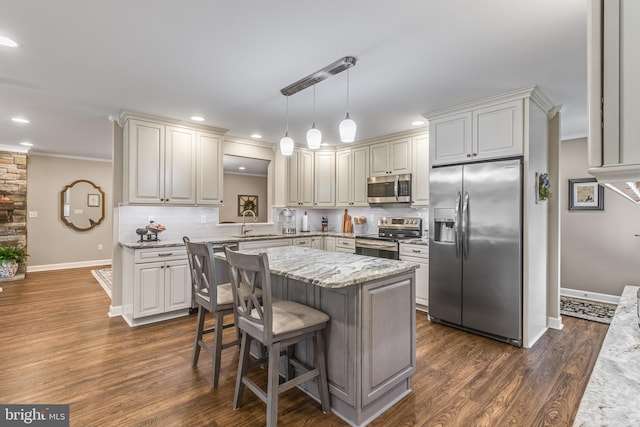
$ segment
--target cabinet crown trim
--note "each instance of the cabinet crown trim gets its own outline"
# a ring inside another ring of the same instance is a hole
[[[142,113],[125,110],[122,110],[119,115],[118,124],[123,128],[125,122],[132,119],[144,121],[150,121],[159,124],[177,126],[186,127],[191,129],[221,134],[227,133],[228,129],[220,128],[212,126],[204,125],[197,123],[184,121]]]
[[[457,113],[464,112],[497,104],[529,98],[539,106],[543,110],[547,113],[553,109],[554,105],[540,90],[536,85],[534,85],[512,91],[465,103],[425,113],[423,115],[427,120],[431,120]]]

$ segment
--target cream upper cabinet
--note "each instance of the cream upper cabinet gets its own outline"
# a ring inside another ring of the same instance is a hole
[[[400,174],[411,173],[411,145],[410,138],[402,138],[384,142],[370,145],[370,176],[381,176],[393,174]]]
[[[412,206],[428,206],[429,202],[429,135],[425,134],[412,137]]]
[[[473,111],[473,129],[472,140],[474,144],[472,156],[475,160],[514,156],[523,154],[523,137],[524,133],[523,122],[523,100],[517,100],[511,102],[490,106]]]
[[[505,102],[488,102],[484,105],[478,103],[474,108],[470,108],[466,111],[457,110],[450,113],[437,114],[428,116],[430,133],[430,157],[433,165],[457,163],[522,155],[524,139],[524,102],[521,98]]]
[[[222,135],[203,131],[193,128],[151,120],[124,117],[124,180],[124,201],[128,203],[141,204],[175,204],[179,205],[222,204],[222,174],[221,153]]]
[[[198,131],[197,134],[197,160],[196,176],[197,180],[196,191],[197,196],[196,201],[198,205],[221,205],[223,202],[223,180],[221,171],[223,171],[222,158],[222,138],[220,135]]]
[[[304,206],[313,207],[314,187],[313,183],[314,171],[314,152],[303,149],[295,149],[293,153],[288,159],[287,176],[288,189],[287,206]]]
[[[367,199],[367,179],[369,175],[369,146],[341,150],[336,152],[336,206],[368,206]]]
[[[336,203],[336,166],[335,162],[336,154],[334,151],[318,151],[314,153],[314,198],[313,207],[334,207]]]
[[[472,115],[470,111],[465,113],[457,114],[436,119],[429,119],[429,129],[432,146],[431,150],[432,162],[434,164],[454,163],[467,161],[472,151],[471,134],[471,127]]]
[[[131,203],[148,203],[159,204],[164,202],[164,157],[165,125],[135,120],[128,120],[125,125],[125,161],[128,161],[128,170],[125,168],[125,190],[129,190],[127,201]]]
[[[195,204],[196,182],[196,132],[192,130],[178,127],[165,126],[165,172],[164,197],[163,202],[173,204]]]
[[[640,50],[637,42],[640,38],[640,3],[636,0],[590,0],[588,10],[588,81],[589,133],[588,137],[590,173],[603,182],[636,182],[640,180],[640,144],[637,139],[640,134],[640,87],[637,77],[640,73]]]

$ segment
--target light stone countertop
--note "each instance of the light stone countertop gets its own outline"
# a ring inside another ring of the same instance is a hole
[[[194,237],[191,241],[198,242],[211,242],[215,244],[236,243],[243,241],[272,240],[278,239],[323,236],[327,236],[343,238],[354,238],[357,236],[351,233],[331,232],[319,232],[299,232],[295,234],[257,234],[253,235],[249,234],[244,237],[229,235],[222,235],[206,237]],[[158,241],[149,241],[141,242],[137,241],[131,242],[119,241],[120,246],[133,249],[165,248],[167,247],[184,246],[183,240],[167,240],[161,239]]]
[[[637,307],[637,298],[638,286],[626,286],[624,290],[604,341],[574,421],[574,426],[586,427],[605,426],[640,426],[640,328],[638,324]]]
[[[315,285],[330,288],[338,288],[350,286],[377,279],[414,270],[419,267],[417,263],[336,252],[332,252],[302,247],[287,246],[262,249],[257,249],[242,251],[244,253],[267,253],[270,269],[272,273]]]

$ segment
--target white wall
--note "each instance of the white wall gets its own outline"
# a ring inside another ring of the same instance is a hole
[[[562,141],[560,149],[561,155],[561,180],[560,185],[565,186],[561,196],[561,237],[562,241],[561,256],[561,287],[618,296],[622,294],[623,286],[631,284],[640,285],[640,238],[633,236],[640,233],[640,207],[627,200],[605,187],[604,202],[604,211],[568,211],[568,179],[592,177],[588,174],[587,146],[585,138]]]
[[[99,265],[111,262],[112,252],[112,213],[110,208],[112,197],[112,163],[108,162],[33,155],[28,155],[27,198],[27,212],[37,212],[37,217],[27,217],[27,237],[29,252],[28,271],[71,267],[85,265]],[[89,180],[105,192],[105,218],[102,223],[88,231],[77,231],[63,223],[60,212],[60,194],[64,187],[79,179]],[[98,244],[102,244],[102,250],[98,249]]]

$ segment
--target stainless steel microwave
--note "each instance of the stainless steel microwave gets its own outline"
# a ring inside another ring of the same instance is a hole
[[[367,202],[370,204],[397,203],[411,203],[411,174],[401,174],[399,175],[391,175],[371,177],[367,178]]]

